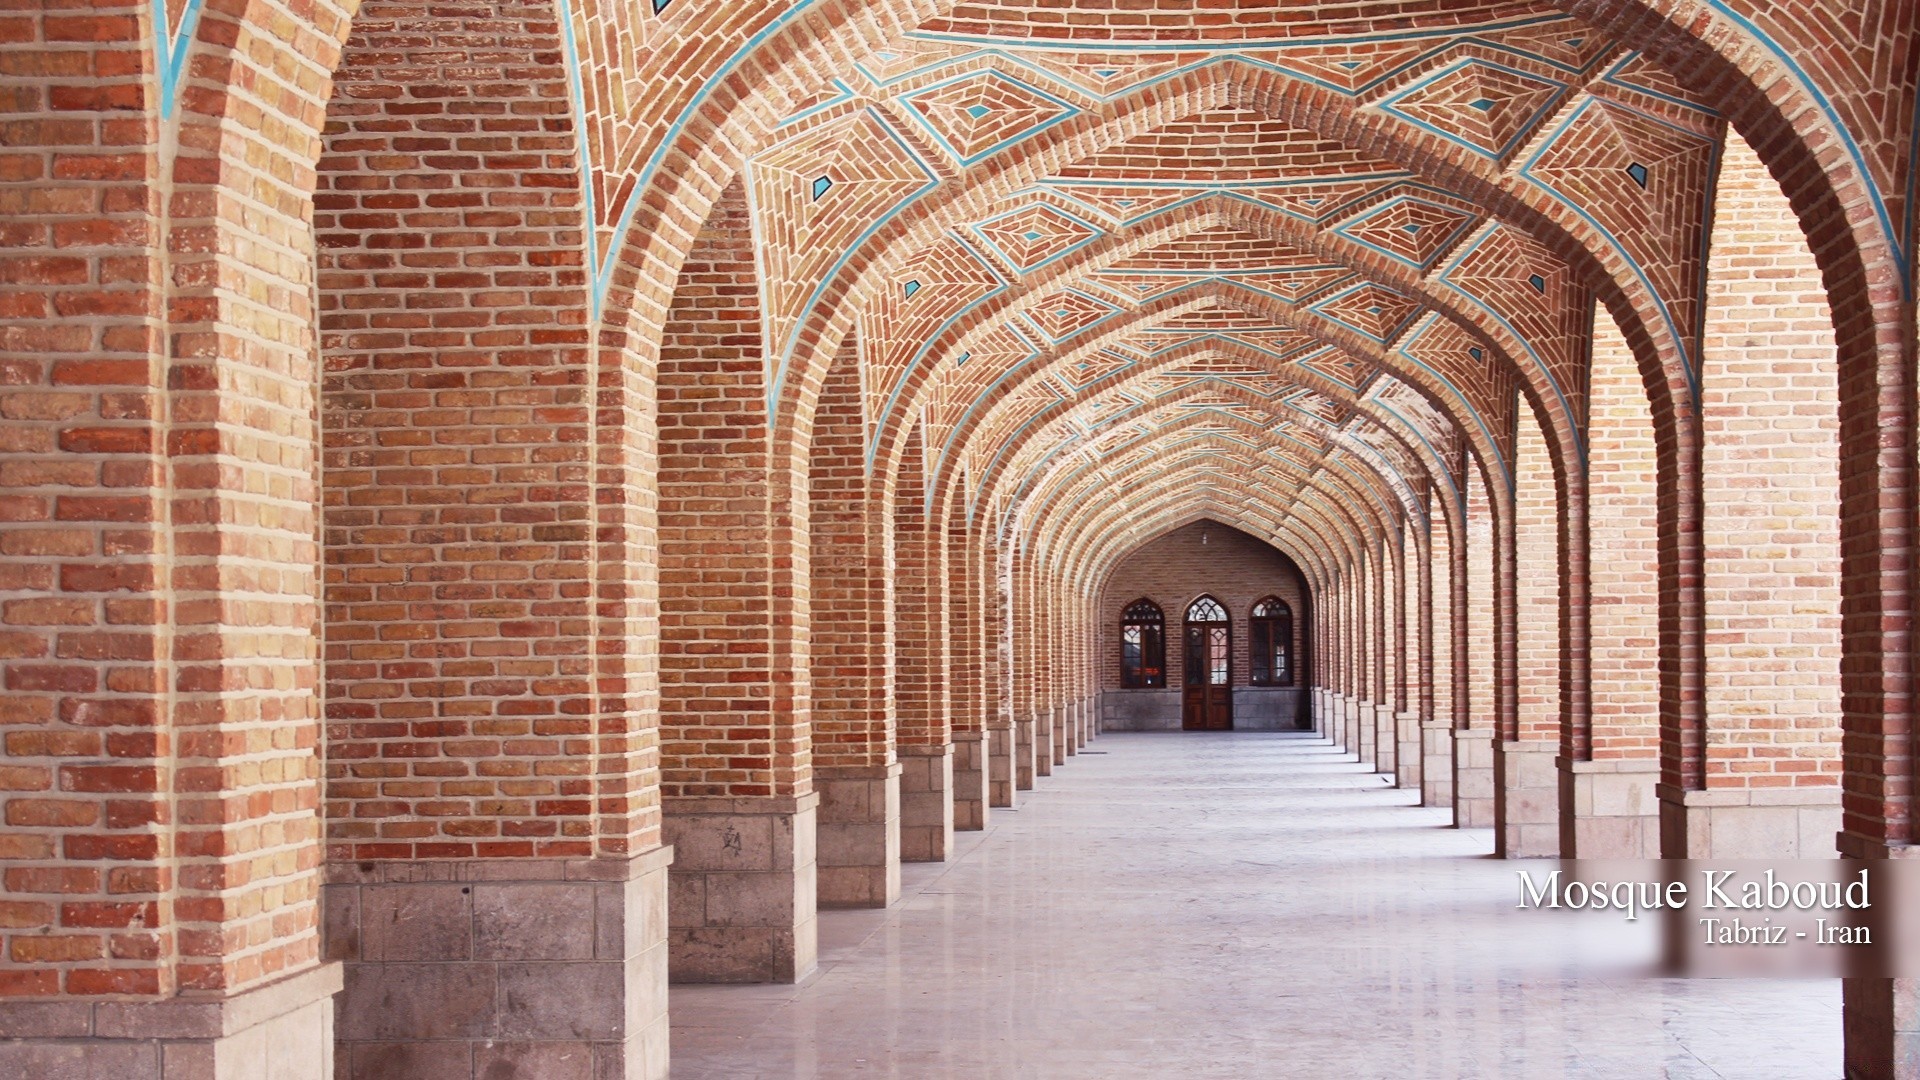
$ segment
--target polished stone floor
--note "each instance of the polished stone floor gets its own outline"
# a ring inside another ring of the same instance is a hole
[[[961,834],[956,857],[943,864],[908,865],[905,898],[887,911],[822,913],[819,971],[799,986],[672,988],[673,1076],[678,1080],[753,1078],[1273,1078],[1554,1077],[1776,1080],[1838,1077],[1841,1051],[1837,982],[1648,981],[1616,969],[1644,940],[1606,930],[1593,942],[1594,912],[1575,928],[1539,912],[1514,912],[1514,864],[1492,860],[1490,831],[1448,829],[1445,811],[1429,810],[1306,734],[1106,734],[979,833]]]

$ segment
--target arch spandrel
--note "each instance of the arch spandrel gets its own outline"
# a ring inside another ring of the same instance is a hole
[[[1357,359],[1364,358],[1371,367],[1382,368],[1416,386],[1436,401],[1444,414],[1458,415],[1469,402],[1459,389],[1438,379],[1434,367],[1415,355],[1398,354],[1398,362],[1388,362],[1394,355],[1374,348],[1369,356],[1356,333],[1348,332],[1339,352]],[[1173,300],[1162,300],[1146,306],[1144,312],[1116,320],[1102,336],[1079,347],[1079,353],[1070,353],[1066,359],[1096,350],[1104,344],[1155,326],[1154,318],[1163,312],[1181,316],[1193,310]],[[1499,419],[1472,418],[1477,411],[1470,408],[1454,424],[1478,451],[1500,462],[1510,457],[1510,442],[1505,446],[1489,441],[1511,426]],[[1222,306],[1256,316],[1262,325],[1289,328],[1285,313],[1270,304],[1236,291],[1230,294],[1231,303]],[[1489,411],[1504,406],[1500,413],[1511,413],[1511,391],[1484,402]],[[1241,350],[1217,342],[1210,346],[1250,357],[1265,357],[1263,353],[1240,341]],[[992,397],[969,406],[971,414],[991,413],[993,403],[1003,398]],[[957,464],[950,453],[937,468],[936,484]],[[1039,400],[1050,406],[1066,401],[1069,395],[1056,388],[1046,392],[1058,401]],[[1312,386],[1317,374],[1311,369],[1301,373],[1301,380]],[[1331,388],[1339,384],[1320,373],[1320,385]],[[951,438],[965,439],[971,432],[964,427]],[[1423,329],[1416,328],[1415,341],[1426,340]],[[1483,369],[1492,377],[1499,373],[1490,366]],[[1461,348],[1461,359],[1467,360],[1467,349]],[[1016,382],[1009,395],[1025,384]]]
[[[1306,439],[1286,435],[1255,419],[1208,410],[1159,421],[1151,434],[1129,438],[1113,446],[1095,449],[1100,456],[1090,462],[1062,461],[1042,475],[1016,506],[1030,499],[1044,507],[1055,497],[1066,497],[1077,488],[1076,500],[1097,496],[1099,486],[1109,477],[1117,479],[1161,459],[1160,455],[1181,447],[1189,428],[1252,440],[1272,462],[1262,462],[1304,479],[1333,499],[1363,508],[1370,520],[1390,520],[1402,504],[1390,495],[1385,478],[1349,467],[1330,452],[1332,444],[1322,441],[1318,447]],[[1166,411],[1180,411],[1183,403],[1171,403]]]
[[[876,266],[885,261],[885,258],[876,259]],[[937,215],[920,215],[920,217],[937,217]],[[1035,138],[1047,138],[1043,135],[1035,136]],[[1628,179],[1628,183],[1632,183],[1632,179]],[[1655,307],[1649,307],[1649,309],[1655,309]],[[1008,188],[1008,190],[1012,190],[1012,188]],[[1000,192],[1000,194],[1004,194],[1004,192]]]
[[[1252,436],[1312,449],[1327,466],[1339,470],[1366,499],[1407,510],[1412,498],[1412,482],[1425,482],[1424,474],[1416,470],[1412,481],[1374,457],[1356,453],[1350,467],[1337,451],[1349,448],[1340,429],[1315,412],[1290,402],[1284,392],[1293,387],[1280,382],[1268,393],[1219,381],[1211,375],[1144,401],[1139,412],[1103,424],[1100,428],[1052,436],[1043,431],[1028,441],[1029,453],[1013,460],[1004,471],[1014,485],[1004,498],[1015,504],[1052,483],[1050,462],[1063,447],[1084,448],[1083,456],[1103,458],[1137,447],[1150,453],[1156,438],[1170,437],[1184,427],[1205,420],[1209,412],[1243,411],[1230,419]],[[1060,461],[1058,468],[1070,468],[1071,459]],[[1059,419],[1049,429],[1063,424]]]

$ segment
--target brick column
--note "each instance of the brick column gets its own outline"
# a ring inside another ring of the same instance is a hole
[[[323,87],[337,58],[346,15],[326,2],[262,28],[231,9],[205,12],[190,100],[175,100],[172,126],[160,119],[148,12],[107,4],[80,10],[38,6],[9,16],[0,193],[7,299],[0,320],[0,676],[6,737],[1,745],[0,1024],[0,1076],[325,1080],[333,1067],[330,1031],[340,968],[319,958],[318,585],[311,231],[306,217]]]
[[[979,549],[981,611],[978,621],[984,635],[985,676],[983,686],[987,703],[987,759],[989,802],[990,807],[1013,807],[1019,783],[1020,739],[1015,707],[1013,644],[1011,620],[1010,569],[1008,558],[995,540],[984,537]]]
[[[1559,758],[1561,855],[1582,858],[1658,858],[1659,690],[1656,665],[1648,661],[1658,653],[1657,458],[1653,427],[1637,362],[1610,311],[1596,305],[1589,388],[1588,477],[1591,564],[1591,756],[1584,760]]]
[[[893,497],[893,563],[897,608],[895,693],[899,711],[898,748],[904,770],[901,783],[901,859],[920,862],[944,860],[952,846],[954,826],[953,751],[947,659],[952,643],[946,638],[948,581],[944,564],[945,532],[927,499],[923,429],[908,439],[899,462]]]
[[[702,982],[793,982],[815,967],[817,807],[811,763],[809,661],[805,636],[807,548],[804,460],[772,459],[753,248],[746,202],[737,184],[719,199],[682,269],[663,337],[659,364],[661,745],[664,832],[677,851],[670,888],[670,964],[674,980]]]
[[[1698,788],[1661,787],[1667,855],[1706,858],[1827,856],[1840,825],[1841,740],[1838,419],[1834,331],[1818,268],[1781,188],[1738,135],[1729,135],[1717,196],[1701,363],[1703,449],[1706,738]]]
[[[1554,765],[1560,749],[1561,705],[1562,611],[1562,502],[1543,430],[1523,400],[1516,437],[1514,519],[1517,667],[1517,726],[1495,742],[1495,783],[1496,853],[1507,858],[1559,855],[1559,773]]]
[[[980,596],[982,587],[979,556],[967,523],[962,499],[950,494],[945,543],[950,602],[946,627],[949,643],[954,750],[950,760],[954,829],[969,831],[984,829],[989,817],[987,737],[989,703],[987,641],[982,632]]]
[[[1459,703],[1456,653],[1459,612],[1454,578],[1456,535],[1463,525],[1451,482],[1428,490],[1429,517],[1433,523],[1428,550],[1419,580],[1422,615],[1429,643],[1425,652],[1431,663],[1431,709],[1423,709],[1421,723],[1420,785],[1422,806],[1453,808],[1453,732],[1458,725]]]
[[[564,67],[552,9],[528,5],[465,19],[393,4],[363,10],[336,81],[316,202],[323,342],[328,851],[325,954],[346,966],[338,1023],[340,1077],[490,1075],[503,1068],[538,1071],[570,1058],[623,1078],[665,1075],[666,867],[671,857],[649,805],[657,776],[629,716],[651,712],[626,665],[651,663],[624,592],[644,579],[632,564],[640,523],[624,517],[594,523],[631,481],[593,468],[595,451],[645,439],[620,412],[596,416],[591,398],[596,372],[583,252],[585,231]],[[634,368],[615,348],[605,367]]]
[[[1465,717],[1456,717],[1453,758],[1456,825],[1461,827],[1488,828],[1495,827],[1494,741],[1496,737],[1496,699],[1498,651],[1495,609],[1496,531],[1480,468],[1471,462],[1463,472],[1467,493],[1465,545],[1454,556],[1453,575],[1465,587],[1454,594],[1464,613],[1465,649],[1456,648],[1456,659],[1463,667],[1468,681]]]
[[[809,456],[809,558],[810,644],[814,783],[820,795],[816,880],[820,907],[885,907],[899,896],[901,768],[892,754],[895,731],[895,611],[889,590],[891,525],[866,470],[867,434],[857,343],[850,334],[827,371],[815,407]]]
[[[1407,521],[1396,567],[1397,585],[1395,598],[1398,643],[1396,647],[1401,656],[1395,718],[1395,785],[1404,790],[1419,791],[1420,785],[1422,735],[1421,722],[1429,696],[1427,689],[1431,665],[1428,619],[1431,613],[1426,609],[1419,580],[1424,571],[1425,534],[1418,519]]]

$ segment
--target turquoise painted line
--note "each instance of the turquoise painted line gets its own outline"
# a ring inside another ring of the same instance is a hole
[[[1872,205],[1896,262],[1903,286],[1903,297],[1910,301],[1914,299],[1912,270],[1900,236],[1896,233],[1883,195],[1862,150],[1830,101],[1811,77],[1783,46],[1745,16],[1736,11],[1724,0],[1707,0],[1710,6],[1761,43],[1791,74],[1826,117],[1845,148],[1861,181],[1867,189]],[[1916,117],[1920,119],[1920,107],[1916,107]],[[1916,160],[1920,160],[1920,151],[1916,151]],[[1913,213],[1909,199],[1909,217]]]
[[[1445,460],[1415,425],[1383,399],[1375,395],[1370,401],[1396,419],[1425,447],[1439,465],[1439,474],[1446,484],[1453,497],[1455,506],[1461,505],[1461,495],[1450,472],[1445,466]]]
[[[1415,299],[1376,283],[1362,282],[1327,296],[1307,306],[1305,310],[1346,328],[1384,347],[1388,345],[1418,319],[1424,309]],[[1334,302],[1370,286],[1392,296],[1415,303],[1415,309],[1393,326],[1385,337],[1378,336],[1322,309]]]
[[[1476,57],[1468,57],[1450,64],[1380,102],[1378,107],[1404,121],[1485,158],[1497,161],[1503,159],[1533,132],[1535,125],[1563,102],[1572,89],[1568,84],[1550,80]],[[1549,99],[1534,111],[1498,149],[1490,150],[1457,134],[1422,120],[1398,107],[1402,100],[1458,72],[1474,66],[1486,67],[1514,77],[1547,84],[1555,88]]]
[[[1458,223],[1437,248],[1433,257],[1423,262],[1408,257],[1355,235],[1351,231],[1405,203],[1415,203],[1451,213],[1463,213],[1458,210],[1430,200],[1408,195],[1402,195],[1387,199],[1358,217],[1335,226],[1332,230],[1335,234],[1424,274],[1466,234],[1480,223],[1480,218],[1470,215]]]
[[[1012,286],[994,267],[958,234],[948,233],[964,250],[998,282],[993,289],[965,305],[938,326],[912,358],[879,415],[883,418],[891,415],[897,407],[900,395],[904,390],[908,375],[920,366],[931,349],[955,323],[990,300],[1007,292]],[[865,472],[870,477],[877,457],[878,445],[875,432],[868,435],[865,457]]]
[[[1081,108],[1046,91],[1007,74],[990,69],[969,71],[922,87],[900,96],[900,100],[910,105],[916,97],[938,89],[967,82],[998,79],[1031,92],[1063,111],[1040,124],[1016,133],[973,155],[965,155],[918,109],[907,108],[908,115],[935,141],[938,146],[963,167],[971,167],[1005,150],[1084,113]]]
[[[1431,376],[1453,396],[1467,412],[1483,435],[1501,476],[1505,479],[1509,491],[1513,491],[1515,479],[1508,468],[1498,442],[1480,414],[1463,392],[1441,373],[1412,355],[1407,349],[1433,324],[1429,322],[1414,333],[1407,342],[1396,350],[1400,356]]]
[[[1598,81],[1639,94],[1661,100],[1692,112],[1717,119],[1720,114],[1711,108],[1647,87],[1623,80],[1619,75],[1630,63],[1642,56],[1641,50],[1627,52]]]
[[[1418,40],[1439,37],[1459,37],[1562,22],[1574,23],[1568,15],[1524,16],[1475,25],[1403,31],[1389,31],[1344,35],[1323,35],[1227,42],[1184,41],[1170,42],[1061,41],[1052,40],[1016,41],[1001,37],[915,30],[906,35],[909,39],[945,43],[977,44],[1039,51],[1112,53],[1165,51],[1178,53],[1213,52],[1267,51],[1341,43]]]
[[[1520,342],[1539,374],[1544,378],[1571,424],[1571,431],[1582,472],[1586,470],[1588,462],[1587,444],[1581,427],[1562,388],[1527,336],[1520,333],[1505,316],[1492,308],[1477,296],[1464,290],[1450,280],[1451,276],[1469,256],[1487,242],[1498,229],[1507,226],[1501,225],[1489,231],[1462,252],[1437,276],[1447,287],[1486,314]]]
[[[569,91],[575,129],[577,158],[581,173],[580,187],[585,209],[586,257],[589,281],[597,281],[599,276],[598,214],[597,197],[594,189],[590,142],[587,137],[586,102],[583,73],[569,0],[554,0],[562,36],[563,49],[569,69]],[[593,302],[596,319],[599,311],[599,302],[597,298]],[[609,262],[617,250],[610,243]]]
[[[1675,322],[1669,304],[1638,262],[1613,233],[1584,208],[1568,198],[1548,182],[1533,175],[1532,169],[1565,131],[1589,109],[1597,106],[1599,100],[1589,97],[1564,118],[1549,137],[1518,171],[1537,188],[1578,216],[1596,231],[1628,266],[1650,296],[1660,299],[1660,312],[1679,353],[1683,372],[1694,404],[1698,403],[1700,395],[1699,378],[1686,339]],[[1636,110],[1626,109],[1636,115],[1700,142],[1707,143],[1698,134]],[[1617,103],[1608,103],[1613,107],[1627,109]]]
[[[768,416],[773,417],[777,408],[777,402],[801,335],[821,298],[843,269],[870,239],[908,207],[940,185],[939,177],[918,156],[874,107],[870,106],[865,111],[878,126],[884,135],[897,145],[910,161],[927,176],[929,181],[896,203],[862,232],[825,273],[798,313],[785,342],[779,349],[774,374],[767,391]]]
[[[1024,276],[1059,261],[1108,235],[1108,230],[1052,205],[1036,200],[1003,212],[969,226],[979,240],[1003,259],[1019,275]],[[1031,210],[1036,207],[1043,208],[1090,231],[1088,236],[1068,247],[1030,266],[1023,266],[982,230],[995,223]]]
[[[165,0],[153,0],[151,7],[152,33],[156,70],[160,80],[159,91],[160,117],[164,122],[173,118],[187,57],[191,51],[204,0],[189,0],[183,10],[179,27],[171,36],[168,32],[169,20]]]
[[[776,130],[787,128],[839,105],[856,100],[857,96],[855,92],[845,81],[837,77],[829,80],[829,85],[839,91],[836,95],[811,107],[802,110],[780,121],[776,126]]]
[[[795,5],[752,36],[697,87],[693,97],[670,126],[639,173],[613,228],[606,264],[598,267],[592,279],[592,303],[594,319],[600,319],[611,280],[611,268],[618,261],[614,256],[621,248],[640,205],[640,194],[650,189],[668,153],[718,86],[762,44],[797,19],[819,0],[796,0]]]

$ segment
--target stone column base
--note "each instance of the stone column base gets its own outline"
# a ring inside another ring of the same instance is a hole
[[[10,1001],[0,1004],[0,1076],[35,1080],[335,1080],[334,997],[343,984],[342,964],[325,963],[271,983],[226,996],[182,996],[157,1001],[109,1000]]]
[[[1331,694],[1322,687],[1313,687],[1310,693],[1310,728],[1317,736],[1332,739],[1332,727],[1330,721],[1332,713]]]
[[[1371,701],[1360,699],[1353,702],[1353,724],[1355,735],[1354,749],[1359,762],[1370,768],[1374,767],[1375,756],[1377,716],[1377,706]]]
[[[1846,1077],[1867,1080],[1907,1080],[1920,1074],[1920,980],[1842,978],[1843,997],[1844,1067]],[[1888,845],[1879,840],[1842,833],[1838,838],[1838,850],[1843,857],[1863,859],[1920,859],[1920,845]]]
[[[1660,857],[1658,799],[1659,762],[1655,759],[1632,758],[1577,761],[1555,757],[1559,776],[1561,853],[1566,858],[1597,859],[1656,859]]]
[[[885,908],[899,898],[901,888],[902,764],[895,762],[880,766],[815,768],[814,781],[819,797],[817,816],[816,890],[819,908]]]
[[[1681,791],[1662,784],[1657,789],[1660,805],[1661,851],[1667,858],[1730,859],[1825,858],[1835,856],[1834,841],[1841,823],[1841,795],[1837,785],[1830,788],[1710,788],[1704,791]]]
[[[1032,790],[1038,773],[1036,751],[1037,720],[1030,714],[1016,721],[1014,730],[1015,746],[1015,789],[1020,790]]]
[[[1067,713],[1064,707],[1056,706],[1046,710],[1047,722],[1052,735],[1051,742],[1051,765],[1056,766],[1063,765],[1067,756],[1068,736],[1066,727]]]
[[[1376,705],[1374,715],[1374,746],[1373,761],[1375,772],[1391,776],[1396,774],[1397,736],[1395,709],[1388,705]]]
[[[1050,707],[1036,710],[1033,718],[1034,728],[1034,756],[1036,776],[1048,776],[1052,774],[1056,756],[1056,738],[1055,713]]]
[[[1491,828],[1496,827],[1494,759],[1493,732],[1489,726],[1474,729],[1453,731],[1453,790],[1456,828]]]
[[[329,864],[323,894],[325,956],[344,961],[345,985],[339,1000],[337,1080],[388,1080],[395,1077],[469,1077],[480,1080],[500,1075],[606,1076],[634,1080],[667,1076],[667,891],[673,848],[660,846],[634,858],[424,861]]]
[[[663,799],[663,829],[678,853],[669,880],[669,973],[672,981],[687,983],[793,983],[810,974],[817,961],[816,835],[817,792],[795,797],[743,798],[684,797]]]
[[[1395,778],[1397,787],[1411,791],[1420,789],[1422,739],[1420,718],[1417,713],[1397,713],[1394,719],[1396,744],[1395,763]]]
[[[1360,753],[1360,718],[1362,702],[1354,696],[1343,696],[1341,702],[1341,746],[1344,751],[1354,755],[1358,760]]]
[[[1326,729],[1325,734],[1337,750],[1346,750],[1346,700],[1344,695],[1336,691],[1325,691],[1324,712]]]
[[[956,809],[954,781],[955,771],[954,745],[902,746],[898,748],[903,770],[900,777],[901,813],[899,835],[900,860],[907,862],[944,862],[952,848]]]
[[[988,745],[985,731],[955,731],[952,735],[951,771],[952,775],[952,816],[954,830],[977,831],[985,828],[989,816]]]
[[[1017,726],[992,728],[987,732],[988,784],[989,807],[1012,807],[1014,803],[1018,771],[1016,758],[1018,754]]]
[[[1421,746],[1419,780],[1422,807],[1449,808],[1453,807],[1453,732],[1450,723],[1444,719],[1420,722]]]
[[[1064,754],[1068,757],[1077,755],[1082,742],[1080,719],[1080,707],[1077,702],[1062,707],[1060,711],[1061,721],[1060,721],[1064,739]]]
[[[1494,746],[1496,856],[1504,858],[1556,858],[1560,856],[1559,776],[1556,764],[1558,742],[1542,740],[1496,740]]]

